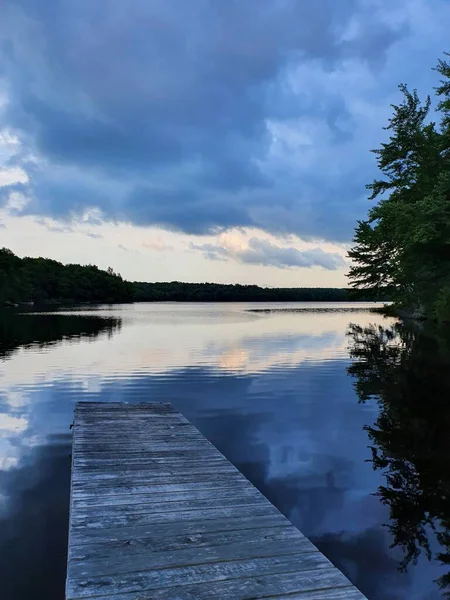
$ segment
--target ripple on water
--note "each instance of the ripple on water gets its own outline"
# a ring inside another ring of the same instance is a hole
[[[431,580],[438,574],[437,566],[422,562],[406,576],[397,572],[398,558],[389,548],[390,539],[383,525],[389,515],[373,494],[384,480],[366,461],[371,457],[365,425],[373,423],[378,413],[377,403],[359,404],[347,368],[350,363],[347,332],[350,321],[362,325],[392,322],[366,310],[366,305],[327,306],[320,304],[313,313],[300,304],[281,305],[273,303],[266,307],[254,304],[220,305],[147,304],[98,307],[14,318],[5,330],[9,336],[0,343],[0,517],[7,526],[0,526],[0,578],[17,591],[16,598],[34,597],[36,589],[48,600],[62,598],[69,484],[70,427],[75,401],[142,402],[171,401],[290,518],[363,588],[371,599],[404,598],[418,600],[436,592]],[[24,560],[29,577],[24,582]]]

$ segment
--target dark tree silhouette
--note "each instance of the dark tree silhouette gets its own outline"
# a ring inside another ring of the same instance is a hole
[[[75,264],[64,265],[51,259],[26,257],[21,259],[9,250],[3,247],[0,251],[0,305],[33,302],[37,304],[49,304],[91,302],[103,303],[133,301],[133,296],[131,284],[123,281],[122,277],[114,272],[110,266],[106,272],[93,265],[82,266]]]
[[[388,296],[381,290],[367,292],[342,288],[262,288],[256,285],[168,282],[127,282],[109,266],[105,272],[94,265],[83,266],[75,264],[64,265],[54,260],[42,258],[20,258],[4,247],[0,252],[0,306],[19,303],[51,304],[110,303],[140,301],[210,302],[281,301],[316,301],[387,300]]]
[[[371,444],[373,468],[384,472],[386,483],[379,487],[377,494],[383,503],[389,507],[391,520],[387,526],[393,537],[393,545],[402,548],[405,557],[399,568],[406,569],[411,562],[415,563],[422,551],[429,559],[435,558],[445,565],[450,565],[450,333],[447,327],[434,332],[430,326],[414,327],[400,323],[388,328],[372,326],[365,328],[350,324],[348,335],[351,343],[350,352],[353,362],[347,371],[355,379],[354,386],[361,402],[376,401],[379,407],[379,414],[374,426],[366,426]],[[437,582],[447,597],[450,597],[450,572],[440,577]],[[430,536],[434,536],[440,545],[441,551],[432,557]]]
[[[357,288],[375,291],[388,285],[395,307],[421,317],[426,316],[441,321],[450,321],[450,65],[449,61],[441,59],[435,69],[441,77],[440,85],[433,92],[440,125],[430,119],[431,99],[429,95],[422,104],[416,90],[410,91],[405,84],[399,86],[403,99],[398,105],[392,105],[392,115],[385,129],[389,132],[389,139],[374,150],[381,177],[366,186],[371,192],[370,200],[378,201],[369,211],[367,219],[357,223],[353,247],[348,253],[353,262],[349,271],[350,284]]]

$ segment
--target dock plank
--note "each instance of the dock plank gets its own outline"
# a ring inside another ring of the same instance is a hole
[[[153,524],[151,528],[147,526],[133,526],[114,528],[89,529],[79,530],[75,529],[71,530],[70,545],[85,545],[95,542],[123,541],[130,544],[133,540],[148,536],[150,531],[154,536],[164,533],[168,536],[175,536],[180,535],[191,536],[206,533],[220,533],[232,531],[248,531],[251,537],[254,529],[270,527],[285,527],[287,522],[273,515],[260,517],[256,516],[248,518],[232,518],[209,520],[185,521],[181,526],[179,521],[174,523]]]
[[[169,404],[78,403],[75,410],[72,462],[71,502],[66,600],[88,599],[131,600],[257,599],[340,600],[364,600],[362,593],[300,532],[188,421]]]
[[[120,594],[109,595],[107,600],[248,600],[366,600],[358,589],[352,586],[336,587],[330,577],[328,581],[333,587],[317,589],[308,589],[308,585],[315,585],[314,579],[307,580],[308,573],[304,572],[301,576],[294,573],[282,574],[275,574],[268,577],[263,577],[216,582],[214,586],[206,584],[181,586],[166,589]],[[268,594],[275,590],[276,595],[263,595]],[[280,594],[281,589],[287,590],[284,594]]]

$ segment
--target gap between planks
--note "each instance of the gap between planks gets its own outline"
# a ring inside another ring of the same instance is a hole
[[[68,570],[66,600],[97,598],[113,600],[243,600],[295,598],[303,600],[365,600],[363,596],[327,558],[302,534],[191,424],[168,403],[150,404],[78,403],[75,410],[74,424]],[[269,539],[262,539],[262,530],[271,532]]]

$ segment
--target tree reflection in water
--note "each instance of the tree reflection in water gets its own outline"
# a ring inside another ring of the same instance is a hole
[[[44,348],[68,340],[94,339],[105,333],[110,338],[114,334],[120,332],[122,325],[122,319],[115,317],[108,317],[93,315],[88,316],[84,315],[52,313],[30,313],[20,314],[10,309],[0,310],[0,360],[10,357],[17,349],[34,347]]]
[[[422,552],[450,567],[450,328],[441,328],[438,332],[427,326],[420,328],[398,323],[390,327],[372,326],[365,328],[351,324],[348,332],[352,362],[347,372],[355,379],[354,386],[361,402],[376,401],[379,406],[379,414],[374,425],[365,427],[371,443],[373,469],[384,471],[386,484],[379,487],[377,494],[383,503],[389,507],[391,520],[387,526],[393,538],[392,547],[400,547],[405,554],[400,569],[405,570],[410,563],[415,563]],[[436,581],[446,597],[450,597],[450,571]],[[435,553],[431,547],[439,547]]]

